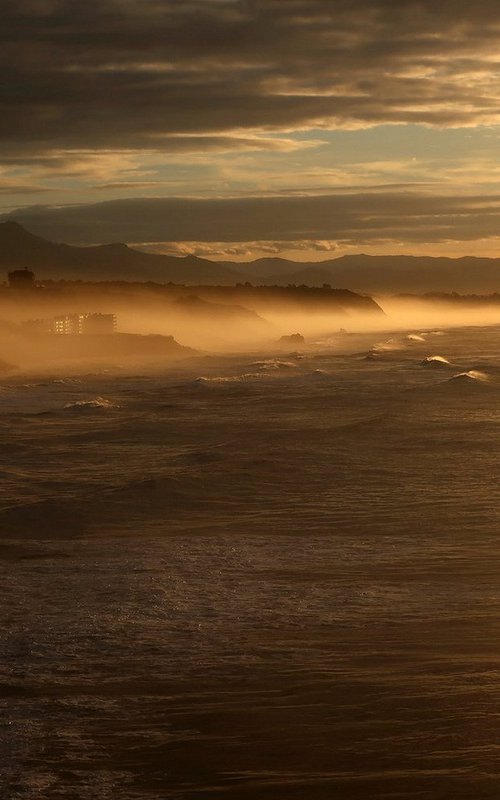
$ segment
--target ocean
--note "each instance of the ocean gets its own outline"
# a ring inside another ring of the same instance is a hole
[[[3,376],[0,391],[0,548],[2,628],[0,642],[0,796],[9,800],[193,800],[197,798],[239,800],[415,800],[444,798],[497,799],[500,795],[500,326],[337,335],[302,350],[195,357],[181,361]]]

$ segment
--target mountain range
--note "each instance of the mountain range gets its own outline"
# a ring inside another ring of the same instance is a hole
[[[97,281],[102,280],[121,280],[192,285],[232,285],[247,281],[256,285],[299,285],[320,286],[325,283],[352,291],[373,294],[443,292],[488,293],[500,291],[500,259],[465,256],[457,259],[401,255],[393,256],[348,255],[320,262],[296,262],[279,258],[263,258],[250,262],[215,262],[194,256],[178,257],[143,252],[121,243],[84,247],[52,242],[31,233],[13,219],[0,224],[0,269],[7,271],[20,268],[32,269],[39,280],[56,279]]]
[[[40,280],[47,279],[86,280],[90,281],[109,280],[151,281],[161,283],[175,283],[196,284],[203,280],[210,284],[231,284],[235,282],[235,274],[224,266],[192,256],[183,258],[142,252],[129,247],[121,242],[90,247],[80,247],[52,242],[31,233],[15,221],[0,222],[0,269],[8,270],[26,268],[32,269]]]

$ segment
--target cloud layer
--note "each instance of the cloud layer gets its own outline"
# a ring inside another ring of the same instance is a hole
[[[44,232],[73,241],[124,239],[137,242],[297,242],[329,242],[328,247],[384,241],[395,243],[465,241],[496,236],[500,115],[500,23],[497,0],[399,0],[86,0],[83,4],[70,0],[1,0],[0,193],[5,209],[45,201],[81,207],[43,212]],[[152,199],[94,205],[103,198],[133,198],[139,194]],[[439,138],[445,130],[450,147]]]
[[[355,127],[386,123],[420,122],[448,126],[498,122],[500,118],[498,75],[500,32],[497,0],[477,0],[473,6],[460,0],[398,2],[391,0],[183,0],[87,0],[19,0],[15,3],[2,0],[0,133],[3,149],[14,157],[33,150],[148,148],[170,151],[212,145],[211,136],[223,134],[226,147],[248,146],[241,131],[279,131],[340,126]],[[208,137],[197,144],[195,136]]]
[[[213,199],[170,198],[166,199],[139,199],[107,202],[86,206],[51,208],[31,208],[11,215],[30,230],[53,239],[82,244],[117,241],[140,243],[165,242],[266,242],[285,244],[296,243],[297,249],[305,250],[304,242],[309,242],[312,249],[333,249],[337,246],[360,246],[383,242],[391,245],[452,242],[496,238],[500,229],[500,195],[456,197],[387,192],[379,195],[369,193],[294,197],[268,197]]]

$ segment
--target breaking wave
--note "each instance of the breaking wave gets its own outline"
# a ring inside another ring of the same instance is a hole
[[[450,378],[450,382],[461,382],[465,383],[472,382],[487,382],[491,379],[489,377],[486,373],[476,370],[471,370],[459,373]]]
[[[293,362],[289,361],[284,361],[276,359],[266,359],[268,360],[257,361],[251,364],[251,367],[256,368],[263,371],[273,370],[290,369],[296,368],[297,365]]]
[[[109,411],[120,407],[109,400],[101,397],[88,400],[81,400],[68,403],[64,405],[64,410],[69,412],[80,413],[85,413],[97,411]]]
[[[249,372],[238,375],[226,376],[199,376],[192,382],[197,385],[224,385],[241,383],[266,378],[267,374],[289,369],[294,369],[298,366],[290,361],[284,361],[276,359],[266,359],[268,360],[256,361],[248,366],[259,371],[255,372]]]
[[[383,352],[389,351],[400,350],[402,346],[400,341],[399,343],[395,338],[390,338],[384,341],[374,344],[370,351],[370,353],[376,356]]]
[[[437,368],[450,367],[451,365],[447,359],[442,356],[438,355],[430,356],[424,358],[421,362],[421,366],[426,367]]]
[[[215,376],[211,377],[207,376],[199,376],[192,381],[196,385],[223,385],[243,383],[255,379],[262,379],[264,376],[260,373],[245,373],[237,376]]]
[[[419,343],[425,342],[425,335],[419,334],[408,334],[408,335],[404,337],[404,340],[408,342]]]

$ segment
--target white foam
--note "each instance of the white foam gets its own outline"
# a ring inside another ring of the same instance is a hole
[[[68,403],[64,405],[64,409],[68,411],[79,412],[110,410],[120,407],[106,399],[101,397],[97,397],[89,400],[80,400]]]
[[[374,344],[372,348],[371,353],[375,355],[381,352],[388,351],[400,350],[402,346],[400,342],[398,343],[394,338],[390,338],[384,341]]]
[[[265,377],[262,373],[245,373],[235,376],[199,376],[192,382],[198,385],[202,384],[211,385],[223,385],[240,383],[256,379],[261,379]]]
[[[425,342],[425,336],[421,334],[409,334],[405,337],[405,341],[418,343],[423,342]]]
[[[296,363],[289,361],[284,361],[276,359],[268,359],[266,360],[258,361],[251,364],[252,367],[257,368],[264,371],[274,370],[289,369],[296,368]]]
[[[424,358],[421,362],[421,366],[432,367],[436,367],[438,368],[447,366],[451,366],[448,360],[442,356],[438,355],[430,356]]]
[[[243,376],[228,376],[230,377],[220,376],[211,377],[203,376],[199,376],[192,381],[196,384],[229,384],[234,383],[241,382]]]
[[[472,381],[485,382],[489,381],[489,377],[486,373],[476,370],[470,370],[468,371],[462,372],[455,375],[449,380],[454,381],[461,381],[465,382]]]

